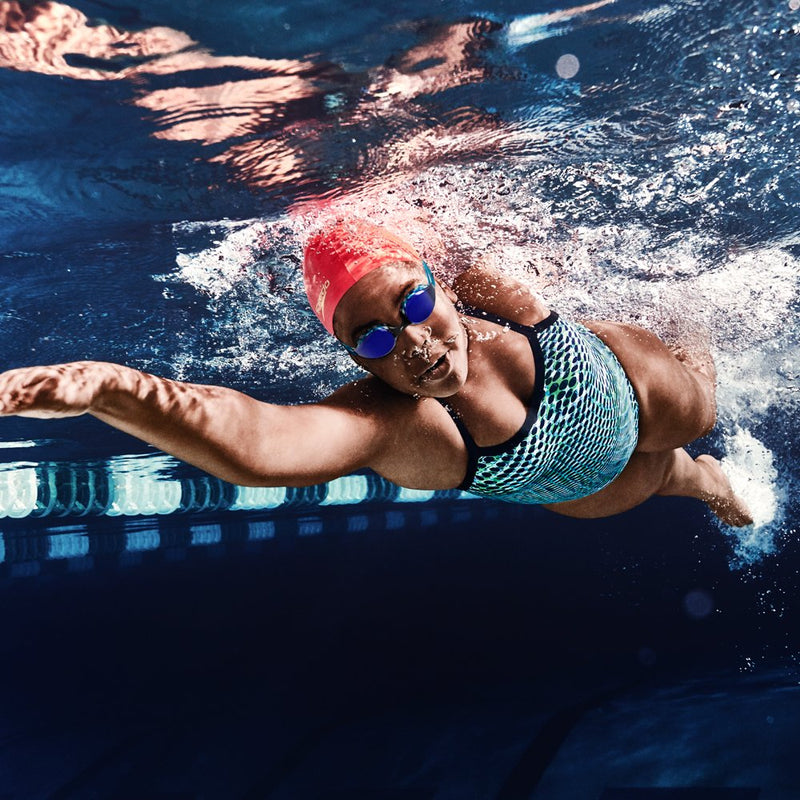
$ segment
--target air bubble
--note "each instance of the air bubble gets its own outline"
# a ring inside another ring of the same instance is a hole
[[[580,68],[580,63],[577,57],[572,54],[565,54],[558,58],[555,66],[556,72],[562,79],[570,79],[576,76]]]
[[[693,619],[703,619],[709,616],[713,610],[713,600],[709,592],[701,589],[697,589],[689,592],[684,599],[684,609],[688,616]]]

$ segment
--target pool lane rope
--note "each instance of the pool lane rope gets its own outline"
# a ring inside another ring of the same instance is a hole
[[[101,464],[24,463],[8,464],[0,474],[0,518],[165,515],[217,511],[248,511],[274,509],[297,509],[341,505],[355,505],[374,502],[395,503],[422,502],[432,499],[456,499],[463,495],[457,491],[428,491],[403,489],[374,474],[349,475],[326,483],[301,488],[237,486],[210,476],[171,477],[163,471],[173,463],[165,457],[118,457]]]

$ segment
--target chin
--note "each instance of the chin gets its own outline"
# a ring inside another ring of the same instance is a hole
[[[446,379],[425,384],[416,389],[415,393],[421,396],[425,396],[437,398],[445,398],[450,397],[456,394],[462,389],[466,382],[466,374],[462,374],[458,371],[453,371]]]

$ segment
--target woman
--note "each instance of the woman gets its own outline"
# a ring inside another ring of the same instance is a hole
[[[591,518],[623,512],[655,494],[700,498],[726,523],[739,526],[753,522],[745,505],[735,496],[717,461],[707,454],[693,460],[682,446],[712,430],[716,416],[713,367],[693,367],[677,359],[657,337],[637,327],[609,322],[569,323],[556,316],[523,284],[476,266],[460,275],[452,289],[437,283],[414,247],[386,230],[356,219],[337,222],[314,235],[305,248],[304,279],[309,300],[320,321],[371,375],[342,387],[320,403],[277,407],[229,389],[175,382],[109,363],[87,362],[13,370],[0,375],[0,413],[37,417],[71,416],[87,413],[230,482],[252,485],[304,485],[327,481],[366,467],[407,488],[462,489],[510,500],[539,503],[568,516]]]

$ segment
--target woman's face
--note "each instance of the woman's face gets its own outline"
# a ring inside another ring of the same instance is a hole
[[[466,382],[468,362],[467,335],[450,295],[437,284],[435,306],[429,318],[420,324],[408,326],[400,333],[393,351],[382,358],[372,359],[352,356],[357,363],[395,389],[406,394],[435,397],[448,397],[459,391]],[[373,325],[401,326],[405,321],[401,313],[402,302],[408,294],[419,286],[428,284],[422,264],[397,263],[383,266],[367,274],[348,290],[337,307],[334,318],[336,337],[353,348],[360,335]]]

